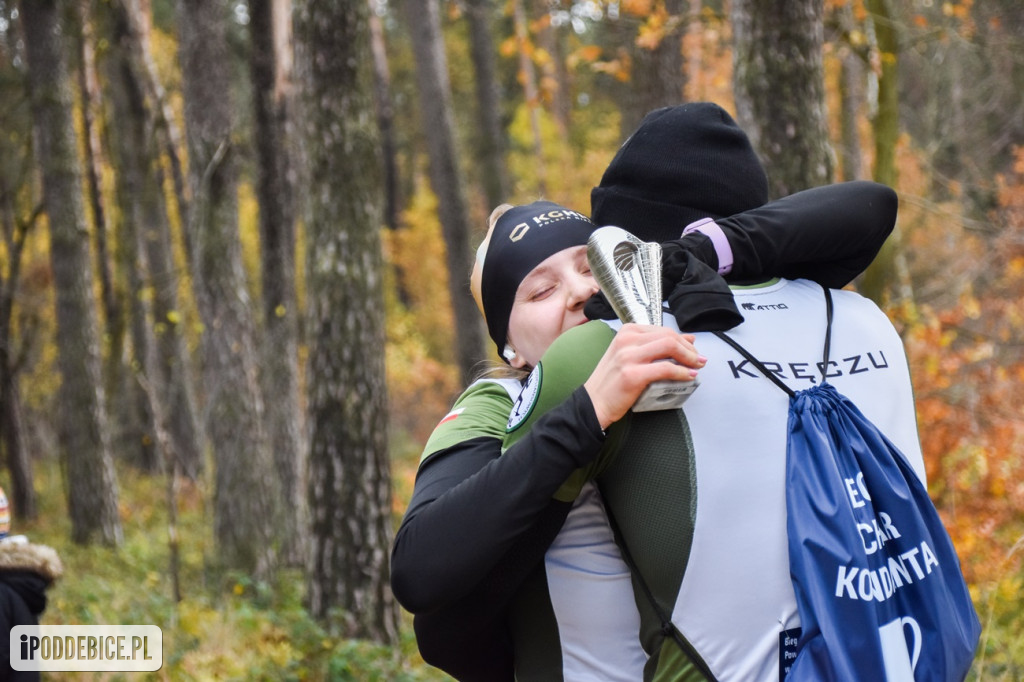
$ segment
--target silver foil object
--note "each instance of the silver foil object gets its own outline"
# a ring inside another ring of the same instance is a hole
[[[643,241],[624,229],[614,226],[605,226],[594,231],[588,240],[588,260],[594,276],[616,314],[623,322],[662,326],[661,246],[657,243]],[[662,381],[651,383],[640,396],[632,408],[634,413],[679,408],[699,384],[695,379],[690,381]]]

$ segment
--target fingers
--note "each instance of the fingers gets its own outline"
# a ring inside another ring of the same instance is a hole
[[[630,409],[644,389],[652,382],[665,380],[674,381],[689,381],[695,377],[698,369],[706,364],[706,359],[698,353],[694,345],[694,336],[659,327],[629,324],[623,326],[584,385],[590,397],[602,428],[619,419]]]
[[[610,347],[623,362],[650,363],[659,360],[672,360],[687,368],[700,369],[708,362],[698,351],[694,345],[694,335],[684,334],[660,327],[630,324],[624,326],[617,334]]]

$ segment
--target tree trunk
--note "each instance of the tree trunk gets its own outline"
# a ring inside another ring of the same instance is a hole
[[[311,430],[310,490],[313,531],[313,558],[308,583],[309,611],[321,621],[341,612],[344,634],[394,644],[398,630],[398,611],[390,591],[388,559],[392,536],[390,468],[387,447],[386,385],[384,367],[383,271],[380,239],[382,187],[378,140],[372,97],[366,0],[326,3],[302,0],[296,3],[297,64],[305,88],[303,112],[310,167],[309,204],[305,222],[308,242],[307,285],[309,343],[308,406]]]
[[[899,37],[889,3],[885,0],[867,0],[866,5],[875,32],[875,49],[872,61],[878,78],[876,115],[872,125],[875,139],[873,175],[875,181],[895,188],[896,182],[895,150],[899,134],[899,99],[897,78],[898,70]],[[898,224],[883,246],[875,260],[863,275],[858,284],[861,293],[879,303],[883,302],[887,293],[898,280],[897,254],[900,237]]]
[[[138,53],[148,43],[136,33],[139,22],[148,23],[148,16],[132,18],[128,3],[112,3],[110,7],[113,52],[107,78],[114,95],[115,119],[121,122],[119,135],[122,173],[136,178],[129,198],[131,218],[136,224],[151,297],[153,344],[152,360],[145,378],[149,383],[148,395],[161,404],[154,406],[165,420],[169,448],[178,462],[179,470],[195,479],[203,469],[203,439],[196,408],[195,389],[183,332],[181,312],[178,301],[179,275],[173,263],[170,228],[163,190],[165,177],[158,144],[152,132],[162,130],[160,102],[145,94],[153,89],[145,66],[146,58]]]
[[[117,384],[107,383],[115,393],[110,398],[112,412],[121,416],[120,449],[127,453],[127,459],[148,473],[158,473],[161,467],[154,441],[156,435],[153,409],[149,404],[149,397],[134,378],[136,374],[146,375],[149,366],[151,342],[146,303],[143,288],[143,265],[139,257],[138,233],[142,224],[141,200],[144,194],[145,166],[139,166],[137,156],[145,147],[137,148],[138,137],[134,130],[141,125],[143,113],[129,109],[120,70],[120,61],[117,51],[109,62],[111,115],[118,124],[118,133],[112,136],[114,159],[118,169],[116,189],[120,223],[116,228],[120,266],[125,270],[128,291],[132,292],[127,307],[131,338],[131,382],[121,377],[122,371],[107,378],[117,377]],[[113,363],[115,358],[109,358],[107,363]],[[120,367],[121,356],[116,360]],[[112,42],[117,45],[117,35]]]
[[[178,470],[195,480],[204,469],[204,436],[198,414],[195,384],[183,329],[183,321],[178,299],[178,270],[173,264],[170,228],[163,202],[164,174],[154,146],[149,143],[148,167],[151,171],[151,181],[145,184],[141,204],[143,219],[141,236],[152,297],[152,311],[155,342],[152,372],[148,377],[161,404],[158,406],[165,416],[170,447],[178,462]],[[144,141],[140,139],[137,149],[147,149]]]
[[[129,401],[123,406],[125,424],[129,429],[125,435],[125,442],[131,445],[127,452],[141,470],[151,474],[161,473],[163,466],[160,451],[157,447],[156,409],[150,403],[151,395],[143,389],[143,382],[147,381],[152,363],[152,332],[150,306],[144,296],[140,295],[144,288],[143,267],[140,251],[139,222],[125,221],[118,233],[123,253],[122,263],[126,269],[128,290],[137,293],[128,300],[128,317],[131,353],[129,380],[124,382],[124,396]]]
[[[841,161],[842,179],[846,181],[862,180],[861,142],[858,124],[860,113],[863,109],[864,97],[864,71],[862,59],[850,49],[841,55],[840,72]]]
[[[823,35],[823,0],[734,0],[731,13],[734,42],[734,90],[738,123],[748,134],[768,172],[770,196],[779,197],[832,181],[832,154],[829,142],[825,108],[822,57]]]
[[[157,135],[170,172],[179,223],[184,226],[190,225],[190,207],[186,193],[183,166],[180,155],[185,143],[167,95],[159,78],[153,57],[150,38],[152,19],[151,0],[120,0],[119,4],[127,12],[133,46],[131,52],[135,77],[151,104],[149,111],[155,124],[153,128]],[[181,232],[186,253],[192,253],[189,231],[183,228]]]
[[[126,30],[122,8],[104,4],[96,7],[83,25],[83,43],[92,40],[91,22],[94,18],[104,42],[114,46],[97,65],[89,65],[91,77],[84,80],[96,80],[95,68],[100,65],[104,69],[111,120],[118,122],[108,137],[115,165],[119,172],[115,175],[117,210],[112,215],[111,227],[116,237],[114,262],[129,294],[126,298],[115,292],[114,277],[107,274],[109,301],[103,305],[107,311],[108,349],[106,387],[108,391],[109,413],[116,416],[113,437],[116,451],[133,464],[150,473],[158,473],[162,467],[155,444],[154,410],[148,394],[142,390],[137,377],[148,373],[152,335],[143,281],[143,265],[140,259],[139,231],[143,222],[140,201],[145,194],[146,166],[136,158],[146,150],[146,144],[139,144],[139,128],[144,128],[144,112],[141,106],[134,108],[129,104],[123,74],[124,63],[122,39]],[[100,269],[111,261],[104,246],[97,255]],[[124,350],[125,325],[131,338],[130,355]],[[98,90],[89,99],[99,102]],[[98,234],[107,231],[96,225]]]
[[[298,314],[295,286],[295,214],[288,137],[291,109],[291,83],[290,52],[280,47],[291,45],[290,0],[249,0],[252,45],[250,63],[256,122],[255,134],[259,172],[257,191],[261,242],[264,325],[262,376],[264,395],[268,397],[266,417],[269,440],[283,501],[276,525],[281,541],[282,559],[292,565],[304,565],[307,534],[305,471],[305,448],[299,403]]]
[[[474,367],[485,358],[483,328],[468,285],[473,259],[469,243],[470,227],[455,143],[450,87],[441,31],[438,0],[404,1],[416,62],[417,81],[423,129],[427,143],[431,186],[438,199],[438,210],[446,246],[449,292],[453,309],[457,344],[456,358],[463,384],[468,385],[472,379]]]
[[[236,153],[232,146],[232,66],[227,43],[226,26],[231,10],[230,0],[178,0],[179,56],[182,67],[189,174],[193,200],[189,228],[194,292],[203,325],[202,350],[205,397],[205,424],[215,459],[214,533],[223,565],[264,576],[273,568],[273,541],[279,496],[265,430],[264,407],[259,385],[252,310],[244,276],[238,222]]]
[[[534,1],[543,16],[537,31],[537,44],[550,56],[542,71],[546,80],[550,85],[546,88],[545,96],[549,98],[549,105],[552,116],[557,125],[562,136],[567,137],[571,129],[572,93],[563,33],[572,28],[568,26],[556,26],[551,19],[551,11],[555,5],[546,0]]]
[[[398,229],[400,221],[399,216],[402,209],[402,203],[394,128],[394,109],[391,93],[390,69],[388,65],[383,22],[372,9],[373,1],[369,0],[371,5],[369,16],[369,23],[371,34],[371,52],[373,60],[374,86],[374,97],[380,137],[384,168],[385,201],[384,218],[385,225],[390,229]]]
[[[35,519],[38,514],[36,497],[33,485],[34,478],[30,457],[24,447],[22,419],[21,415],[22,405],[17,380],[7,369],[0,367],[0,428],[2,428],[4,450],[11,479],[11,492],[10,501],[14,520],[26,520]]]
[[[101,109],[100,92],[97,78],[92,19],[92,0],[78,0],[75,16],[79,23],[76,37],[79,57],[77,74],[80,94],[85,157],[85,178],[95,237],[95,261],[100,283],[100,295],[109,350],[107,360],[105,387],[108,397],[119,394],[124,388],[123,346],[126,327],[120,302],[114,286],[107,235],[108,223],[103,204],[101,180],[103,162],[98,121]]]
[[[508,200],[510,192],[508,172],[505,162],[506,139],[500,109],[501,102],[496,63],[497,52],[492,35],[493,0],[466,0],[466,13],[469,30],[471,60],[473,64],[478,126],[475,151],[488,209],[491,209]]]
[[[22,256],[27,235],[36,220],[34,215],[31,222],[23,222],[15,217],[11,199],[13,192],[8,189],[6,177],[0,186],[0,195],[3,199],[0,205],[0,214],[7,256],[7,270],[0,282],[0,434],[11,482],[10,498],[14,517],[19,520],[34,519],[37,515],[37,505],[33,482],[32,463],[24,443],[22,421],[22,408],[18,383],[18,363],[15,357],[12,334],[13,311],[21,270]]]
[[[682,51],[682,39],[685,32],[689,9],[687,0],[664,0],[667,30],[655,46],[638,45],[638,36],[630,35],[631,76],[627,92],[620,98],[622,115],[620,126],[621,135],[624,139],[636,129],[645,115],[656,108],[678,105],[683,102],[687,76]]]
[[[56,0],[26,0],[20,6],[25,33],[36,140],[36,153],[42,176],[44,203],[49,220],[51,261],[56,291],[57,342],[61,375],[59,436],[66,473],[72,541],[85,544],[98,540],[115,546],[123,539],[117,510],[118,493],[111,456],[101,381],[98,333],[82,193],[81,173],[76,154],[69,75],[62,49],[62,33]]]
[[[526,108],[529,116],[533,141],[532,149],[535,161],[536,185],[535,193],[540,196],[546,196],[546,171],[540,127],[540,99],[534,65],[531,55],[533,51],[529,34],[527,16],[523,0],[512,0],[519,67],[518,77],[522,85]]]

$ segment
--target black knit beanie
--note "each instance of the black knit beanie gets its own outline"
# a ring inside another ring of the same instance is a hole
[[[596,225],[617,225],[644,240],[661,242],[678,238],[689,223],[707,217],[718,219],[763,205],[769,200],[766,174],[748,138],[728,113],[718,105],[707,102],[695,102],[655,110],[647,114],[638,128],[621,147],[606,170],[599,185],[591,193],[592,219]]]
[[[593,223],[584,215],[550,201],[537,201],[530,204],[513,207],[498,218],[491,234],[482,265],[481,284],[482,305],[489,334],[502,357],[507,339],[508,325],[518,286],[534,268],[549,257],[564,249],[586,244],[594,228]]]

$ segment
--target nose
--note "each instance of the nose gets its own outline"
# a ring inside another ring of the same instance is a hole
[[[570,292],[568,303],[569,308],[573,310],[581,309],[586,302],[599,288],[592,276],[580,274],[576,274],[571,283]]]

